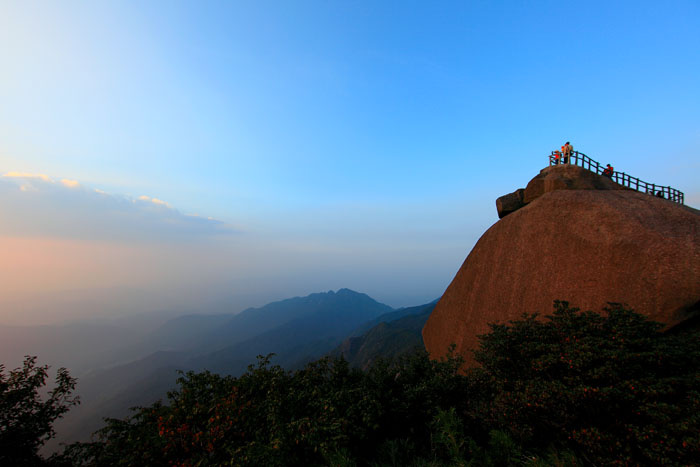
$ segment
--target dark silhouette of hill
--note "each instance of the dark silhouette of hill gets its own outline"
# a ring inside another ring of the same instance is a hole
[[[355,329],[364,323],[393,310],[388,306],[377,302],[365,294],[341,288],[338,292],[317,293],[304,297],[297,297],[246,310],[235,316],[220,315],[184,316],[167,322],[152,334],[150,345],[161,345],[165,348],[178,350],[159,351],[126,364],[93,371],[79,379],[77,391],[83,402],[55,425],[59,433],[58,441],[70,441],[84,439],[102,425],[101,420],[103,416],[122,417],[130,406],[147,405],[164,396],[175,384],[176,370],[208,370],[224,374],[239,375],[261,354],[277,353],[274,362],[290,369],[327,354]],[[187,341],[179,345],[177,338]],[[192,329],[192,335],[188,335],[187,328]]]
[[[371,329],[381,323],[388,323],[410,315],[414,315],[422,312],[427,307],[432,305],[433,306],[437,303],[439,299],[437,299],[429,303],[422,305],[401,308],[384,314],[375,319],[364,323],[352,332],[348,337],[359,337],[365,334]]]
[[[310,317],[309,324],[316,320],[323,320],[328,330],[347,334],[344,330],[353,323],[360,323],[393,309],[377,302],[365,294],[355,292],[349,289],[340,289],[336,292],[316,293],[303,297],[297,297],[271,303],[259,308],[251,308],[243,311],[222,324],[201,339],[199,347],[218,350],[236,343],[264,333],[282,325],[296,321],[300,326],[303,318]]]
[[[249,363],[253,362],[257,355],[272,353],[276,354],[274,362],[288,369],[294,369],[325,354],[339,344],[346,336],[363,323],[374,319],[392,308],[380,304],[364,294],[360,294],[346,289],[341,289],[335,294],[314,294],[301,301],[295,299],[289,305],[300,306],[314,310],[259,335],[213,353],[192,360],[191,366],[200,369],[206,369],[217,373],[238,375],[243,372]]]
[[[376,302],[367,296],[347,289],[341,289],[336,292],[316,293],[303,297],[296,297],[271,303],[258,308],[249,308],[237,314],[195,314],[185,315],[169,320],[151,334],[145,341],[151,352],[159,350],[186,350],[201,353],[217,351],[249,339],[283,324],[317,313],[324,314],[331,306],[337,313],[336,318],[342,322],[347,311],[358,313],[376,306]],[[384,312],[392,309],[384,305],[380,308]]]
[[[428,304],[407,308],[386,314],[360,327],[364,332],[358,336],[356,331],[329,354],[334,357],[342,356],[354,367],[365,369],[369,368],[376,359],[381,357],[388,358],[395,357],[413,350],[417,347],[424,348],[421,332],[437,301]]]

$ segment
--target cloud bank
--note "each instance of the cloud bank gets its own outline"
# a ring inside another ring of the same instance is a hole
[[[191,241],[215,236],[230,235],[236,232],[230,225],[212,218],[183,214],[168,203],[158,198],[144,195],[135,198],[107,193],[99,189],[88,188],[77,181],[65,178],[55,179],[45,174],[21,172],[8,172],[0,176],[0,236],[38,236],[90,240],[141,242],[168,242]]]

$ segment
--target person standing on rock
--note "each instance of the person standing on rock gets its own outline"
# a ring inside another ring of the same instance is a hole
[[[568,158],[567,160],[565,149],[565,145],[561,146],[561,151],[560,151],[562,155],[562,164],[567,164],[568,162]]]
[[[571,158],[573,154],[573,146],[567,141],[565,145],[563,147],[564,159],[565,163],[571,164]]]

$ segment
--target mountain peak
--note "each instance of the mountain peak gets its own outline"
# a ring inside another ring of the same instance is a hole
[[[366,294],[354,291],[348,288],[341,288],[336,291],[337,296],[338,295],[351,296],[353,295],[358,296],[367,296]]]
[[[444,356],[450,344],[455,343],[459,352],[468,359],[478,344],[477,336],[489,332],[489,323],[502,323],[517,319],[524,313],[548,314],[554,300],[565,300],[584,310],[600,311],[609,302],[625,303],[648,318],[673,326],[695,315],[700,289],[700,211],[672,201],[621,187],[608,179],[579,167],[554,167],[545,169],[522,190],[524,205],[505,214],[479,239],[436,307],[423,330],[426,347],[433,357]]]

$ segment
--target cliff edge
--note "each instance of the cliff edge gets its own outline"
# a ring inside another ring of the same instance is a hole
[[[545,169],[520,191],[521,205],[507,213],[480,238],[431,314],[423,330],[424,345],[433,358],[444,356],[450,344],[472,364],[471,351],[479,345],[477,336],[489,332],[488,323],[501,323],[520,318],[523,313],[549,314],[554,300],[566,300],[579,308],[599,311],[609,302],[625,303],[638,312],[672,327],[694,316],[700,307],[700,211],[679,204],[625,188],[606,178],[575,166],[553,166]]]

